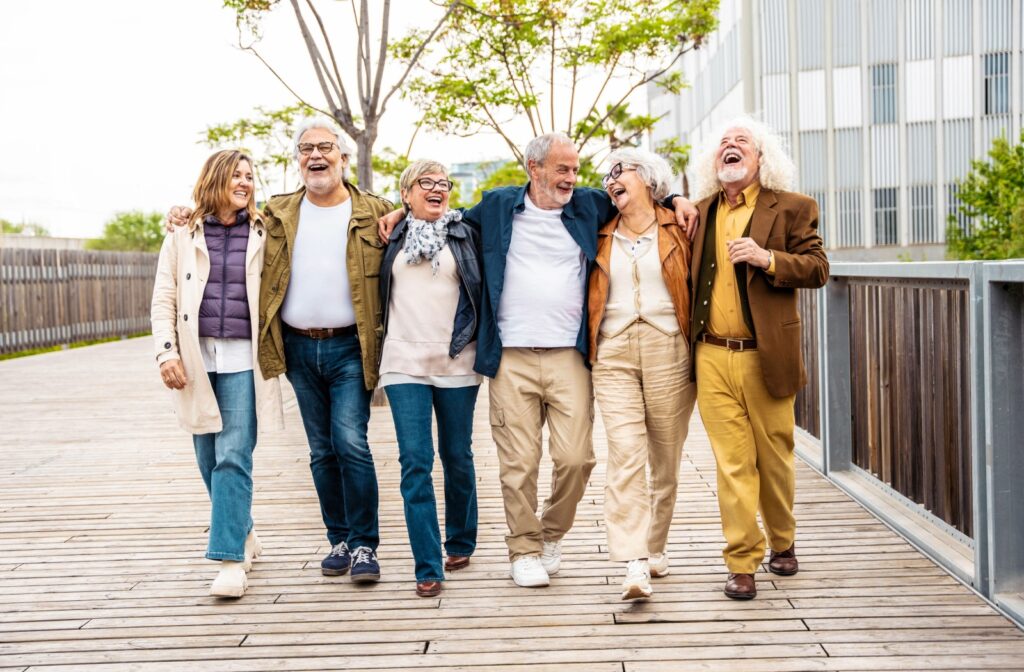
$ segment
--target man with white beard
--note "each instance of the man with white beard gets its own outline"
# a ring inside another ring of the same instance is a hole
[[[791,575],[799,571],[795,548],[793,433],[795,392],[807,382],[800,349],[800,321],[795,288],[818,288],[828,280],[828,263],[818,231],[818,209],[815,200],[792,191],[795,167],[782,148],[781,138],[762,123],[743,118],[728,125],[697,163],[695,198],[700,216],[691,266],[692,334],[698,407],[716,458],[719,507],[726,544],[723,555],[729,571],[724,594],[733,599],[752,599],[756,594],[754,575],[765,554],[765,535],[771,548],[768,570],[778,575]],[[758,509],[764,522],[765,534],[757,524]]]

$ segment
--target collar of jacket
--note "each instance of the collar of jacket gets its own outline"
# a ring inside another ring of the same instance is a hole
[[[289,194],[271,196],[266,207],[267,213],[276,217],[287,226],[297,227],[298,217],[301,203],[306,194],[306,188],[302,187],[296,191]],[[347,181],[343,181],[352,202],[352,219],[359,222],[358,226],[369,226],[372,219],[372,225],[376,227],[376,219],[368,205],[365,194],[354,185]]]
[[[525,208],[525,199],[531,183],[528,182],[518,189],[513,207],[514,212],[521,213]],[[566,205],[562,207],[562,214],[563,222],[565,218],[575,219],[575,217],[572,198]],[[573,194],[575,197],[575,188]]]
[[[189,232],[194,234],[196,231],[203,232],[204,228],[204,224],[197,218],[193,218],[188,222],[187,227]],[[263,227],[263,221],[262,216],[258,211],[255,216],[249,218],[248,223],[250,230],[255,230],[258,226]]]

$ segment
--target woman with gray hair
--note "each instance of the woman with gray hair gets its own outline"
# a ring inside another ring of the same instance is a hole
[[[690,299],[688,279],[692,245],[672,212],[657,203],[667,195],[672,174],[664,159],[647,151],[623,148],[609,156],[610,169],[602,182],[619,213],[598,231],[596,265],[589,279],[588,293],[590,349],[594,388],[606,429],[608,448],[604,510],[611,561],[627,562],[622,600],[651,597],[650,576],[661,577],[670,572],[666,544],[675,503],[681,454],[695,400],[695,388],[690,379],[689,327]]]
[[[466,567],[475,548],[477,529],[476,479],[471,446],[473,414],[481,379],[473,370],[476,352],[476,334],[482,289],[477,233],[462,221],[462,212],[447,209],[452,186],[445,165],[424,159],[407,166],[400,179],[400,192],[407,216],[391,232],[379,276],[384,335],[379,378],[391,405],[399,447],[402,492],[406,523],[415,562],[416,593],[425,598],[440,594],[445,570],[454,571]],[[442,569],[441,541],[431,473],[433,467],[432,410],[437,422],[438,450],[444,472],[446,560]]]

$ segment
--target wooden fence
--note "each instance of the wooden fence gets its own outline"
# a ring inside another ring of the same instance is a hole
[[[888,279],[850,279],[850,361],[853,420],[852,462],[969,537],[973,536],[972,519],[971,419],[968,284],[967,280]]]
[[[78,341],[142,333],[150,329],[150,303],[157,260],[157,254],[71,250],[4,249],[0,250],[0,354],[71,343]]]
[[[820,389],[819,353],[817,327],[818,323],[818,293],[813,290],[798,290],[798,310],[801,317],[801,349],[808,382],[797,394],[795,405],[796,424],[816,438],[821,438],[820,417],[820,404],[819,399]]]

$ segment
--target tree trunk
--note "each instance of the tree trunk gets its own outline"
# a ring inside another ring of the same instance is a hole
[[[360,190],[371,191],[373,190],[372,149],[375,138],[371,133],[369,129],[365,129],[356,140],[357,164],[357,177]]]

